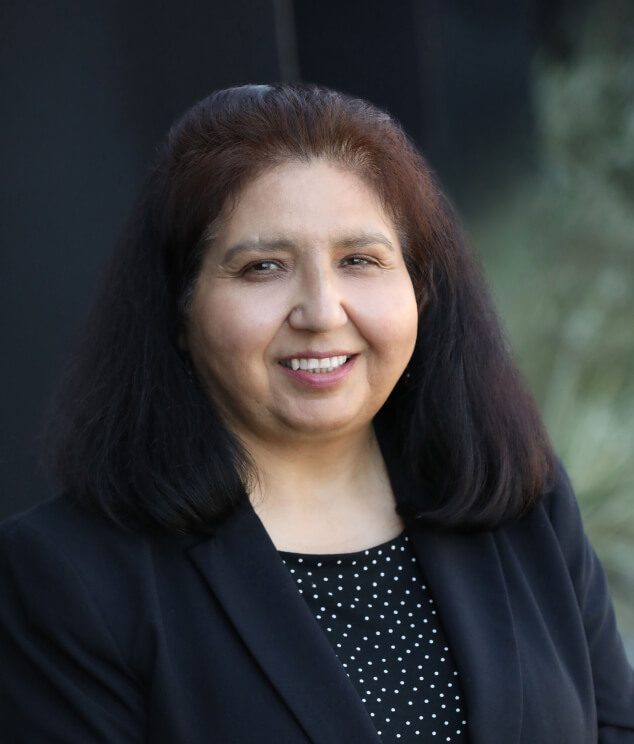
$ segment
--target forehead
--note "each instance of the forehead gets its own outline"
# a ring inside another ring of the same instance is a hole
[[[240,192],[223,219],[217,235],[217,241],[222,244],[261,237],[267,233],[284,234],[291,238],[327,239],[331,235],[355,232],[383,232],[390,240],[397,241],[395,227],[383,208],[376,192],[354,172],[330,161],[320,159],[307,162],[289,161],[264,172],[248,183]]]

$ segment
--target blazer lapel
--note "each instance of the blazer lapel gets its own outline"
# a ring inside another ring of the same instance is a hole
[[[493,533],[464,535],[435,532],[414,527],[409,533],[415,551],[434,598],[458,670],[466,702],[469,737],[472,744],[514,744],[520,741],[522,718],[522,689],[518,651],[513,620],[504,577]]]
[[[381,744],[373,723],[316,619],[299,592],[249,501],[218,527],[214,535],[191,547],[188,552],[252,653],[313,743],[323,744]],[[504,575],[493,533],[462,534],[435,532],[415,524],[407,530],[415,552],[432,593],[458,670],[466,701],[469,739],[474,744],[515,744],[520,741],[522,722],[522,684],[515,628]],[[402,477],[391,478],[398,499],[404,495]]]
[[[292,577],[283,564],[264,527],[250,504],[247,503],[220,525],[213,536],[188,549],[189,555],[226,611],[231,621],[268,677],[314,744],[381,744],[376,730],[353,684],[349,679],[324,633],[300,594]]]

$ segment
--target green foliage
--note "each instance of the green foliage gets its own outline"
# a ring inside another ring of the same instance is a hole
[[[521,174],[513,188],[494,196],[495,207],[473,218],[469,227],[488,272],[519,363],[537,397],[555,447],[567,467],[577,491],[588,532],[608,574],[622,631],[634,640],[634,3],[613,0],[601,3],[578,32],[575,55],[565,62],[542,55],[535,61],[533,93],[538,139],[538,165],[532,175]]]

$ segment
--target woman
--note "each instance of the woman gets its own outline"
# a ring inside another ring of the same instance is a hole
[[[190,109],[171,131],[112,266],[66,384],[55,435],[63,495],[4,523],[0,545],[5,566],[0,601],[1,654],[5,664],[0,701],[4,740],[15,742],[347,742],[469,741],[475,744],[634,742],[634,678],[624,656],[602,570],[584,535],[575,499],[511,358],[480,273],[429,170],[395,121],[365,102],[314,86],[244,86],[217,92]]]

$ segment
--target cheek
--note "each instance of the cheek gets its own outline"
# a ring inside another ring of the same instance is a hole
[[[280,309],[270,302],[264,302],[253,295],[258,293],[247,294],[223,291],[221,289],[210,293],[196,308],[197,312],[195,320],[198,331],[199,343],[203,345],[210,360],[216,360],[233,367],[240,367],[248,363],[249,358],[261,357],[276,332],[280,322]]]
[[[412,354],[416,341],[418,322],[418,310],[413,289],[410,282],[398,284],[397,291],[389,287],[385,290],[374,293],[372,303],[366,305],[362,314],[362,321],[364,328],[364,334],[373,347],[385,358],[393,360],[395,364],[406,364]]]

